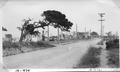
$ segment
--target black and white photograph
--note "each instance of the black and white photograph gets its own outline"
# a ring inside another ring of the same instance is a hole
[[[1,38],[2,50],[1,52],[2,56],[2,64],[3,68],[8,69],[22,69],[26,68],[33,69],[59,69],[72,69],[76,69],[97,68],[118,68],[120,67],[119,58],[119,40],[120,18],[120,0],[4,0],[0,1],[0,14],[2,33],[1,31],[2,40]],[[18,72],[22,72],[24,71],[20,71]]]

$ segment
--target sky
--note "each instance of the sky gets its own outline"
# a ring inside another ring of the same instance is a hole
[[[15,37],[19,37],[20,35],[20,31],[15,27],[21,26],[24,22],[21,20],[26,19],[29,17],[34,19],[33,20],[33,21],[37,21],[42,18],[41,17],[42,12],[48,10],[56,10],[61,12],[66,15],[66,16],[73,24],[71,31],[72,32],[76,30],[76,23],[78,27],[79,28],[77,28],[79,32],[84,32],[86,27],[86,31],[90,31],[91,28],[91,31],[95,31],[99,33],[100,33],[100,22],[98,20],[100,19],[100,15],[99,17],[98,13],[105,13],[105,15],[104,17],[105,21],[103,22],[104,28],[104,32],[107,32],[112,31],[114,33],[118,31],[119,31],[120,23],[120,8],[118,6],[120,1],[118,1],[118,0],[114,2],[113,0],[48,0],[39,0],[41,1],[35,0],[30,1],[28,0],[25,1],[21,0],[22,1],[9,0],[11,1],[1,2],[0,11],[1,22],[2,26],[6,27],[9,30],[6,32],[2,32],[3,36],[5,34],[12,34],[14,38]],[[55,35],[57,35],[57,29],[50,27],[50,36]],[[39,29],[40,31],[42,30],[40,29]]]

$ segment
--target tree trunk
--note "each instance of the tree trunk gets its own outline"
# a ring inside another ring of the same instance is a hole
[[[58,29],[58,42],[59,40],[59,27]]]
[[[21,34],[19,42],[21,43],[26,36],[29,32],[24,32],[24,34],[22,30],[21,33]]]
[[[44,30],[43,28],[42,35],[42,41],[45,41]]]
[[[19,48],[18,49],[23,53],[24,52],[21,48],[21,44],[24,38],[24,34],[22,30],[21,33],[21,34],[19,42]]]
[[[22,42],[24,37],[23,32],[24,31],[21,31],[21,35],[19,40],[20,44]]]

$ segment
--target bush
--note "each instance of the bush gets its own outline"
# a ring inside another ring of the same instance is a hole
[[[10,48],[15,48],[28,47],[54,47],[54,45],[51,45],[45,42],[37,41],[39,42],[23,42],[21,43],[17,42],[3,41],[3,49]]]
[[[91,47],[88,52],[89,55],[91,56],[95,56],[100,55],[101,52],[101,48],[99,48]]]
[[[21,43],[17,42],[3,41],[3,56],[7,56],[14,55],[21,53],[33,51],[43,49],[51,48],[52,47],[56,47],[53,45],[51,45],[45,42],[40,41],[36,42],[23,42]]]
[[[10,48],[11,46],[11,42],[5,41],[3,41],[3,49]]]
[[[35,42],[29,42],[29,45],[28,46],[38,47],[38,44]]]
[[[113,39],[115,40],[110,40],[106,42],[106,49],[107,49],[119,48],[119,40],[117,39]]]
[[[47,42],[38,41],[36,42],[29,42],[29,46],[36,47],[49,47],[53,46],[54,48],[54,46],[47,43]]]
[[[49,44],[39,41],[37,43],[38,46],[44,46]]]
[[[19,48],[19,46],[20,48],[19,43],[12,42],[8,41],[3,41],[3,49],[10,48]]]

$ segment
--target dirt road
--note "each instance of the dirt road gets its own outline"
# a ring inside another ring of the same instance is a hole
[[[100,42],[100,39],[93,39],[95,40],[91,40],[81,41],[65,45],[62,45],[60,44],[56,47],[43,50],[40,50],[32,52],[31,52],[17,55],[5,57],[3,59],[4,63],[7,68],[49,68],[47,69],[52,68],[72,68],[79,62],[82,57],[87,51],[90,45],[96,44],[99,40]]]

